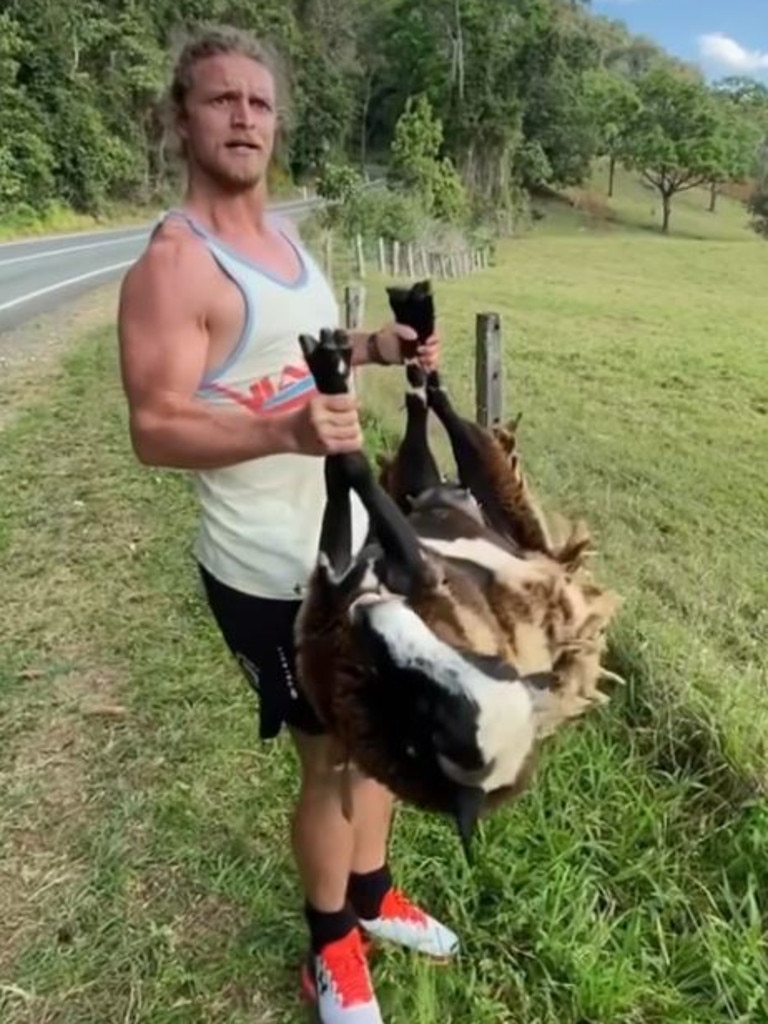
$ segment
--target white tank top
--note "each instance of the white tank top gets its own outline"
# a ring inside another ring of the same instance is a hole
[[[191,473],[202,512],[195,553],[202,565],[221,582],[248,594],[275,599],[298,599],[317,560],[319,538],[326,498],[324,459],[316,456],[281,454],[250,460],[225,468],[199,470]],[[302,268],[296,283],[285,282],[238,252],[182,210],[171,210],[165,215],[182,217],[203,241],[225,274],[240,288],[245,305],[245,325],[228,358],[201,380],[196,397],[211,404],[238,405],[261,415],[297,409],[318,392],[301,353],[297,335],[307,332],[317,337],[321,328],[339,326],[339,308],[331,287],[308,251],[281,232],[296,252]],[[353,552],[363,544],[369,519],[356,494],[352,494]]]

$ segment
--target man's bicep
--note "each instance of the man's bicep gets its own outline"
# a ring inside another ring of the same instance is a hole
[[[150,252],[126,275],[121,292],[119,315],[119,339],[123,384],[131,407],[161,404],[171,399],[192,397],[205,370],[208,342],[199,301],[200,290],[194,287],[194,276],[185,265],[184,257],[168,248],[164,251],[158,247],[157,252]]]

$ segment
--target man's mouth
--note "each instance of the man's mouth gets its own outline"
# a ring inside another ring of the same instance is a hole
[[[245,140],[237,140],[226,143],[227,148],[237,151],[252,152],[258,151],[260,147],[256,143]]]

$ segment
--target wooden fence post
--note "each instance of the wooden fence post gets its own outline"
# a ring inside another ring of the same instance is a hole
[[[326,233],[324,241],[324,273],[331,283],[333,279],[333,238],[330,228]]]
[[[355,246],[357,265],[357,270],[359,278],[361,279],[365,278],[365,262],[364,249],[362,235],[358,233],[355,239]]]
[[[409,242],[407,244],[406,255],[408,270],[408,274],[411,279],[415,277],[413,245]]]
[[[365,316],[365,286],[361,284],[354,284],[345,286],[344,297],[344,313],[345,329],[350,330],[357,330],[362,326]],[[355,389],[358,395],[362,395],[362,376],[360,367],[354,367],[352,371]]]
[[[481,313],[476,315],[476,422],[482,426],[488,428],[501,425],[503,414],[503,358],[500,316],[496,313]]]

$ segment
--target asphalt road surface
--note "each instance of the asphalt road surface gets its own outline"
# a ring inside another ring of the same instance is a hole
[[[141,253],[147,242],[152,224],[122,229],[52,236],[0,244],[0,332],[10,329],[33,317],[50,311],[92,288],[120,278]],[[298,219],[318,203],[316,199],[274,204],[273,208]]]

